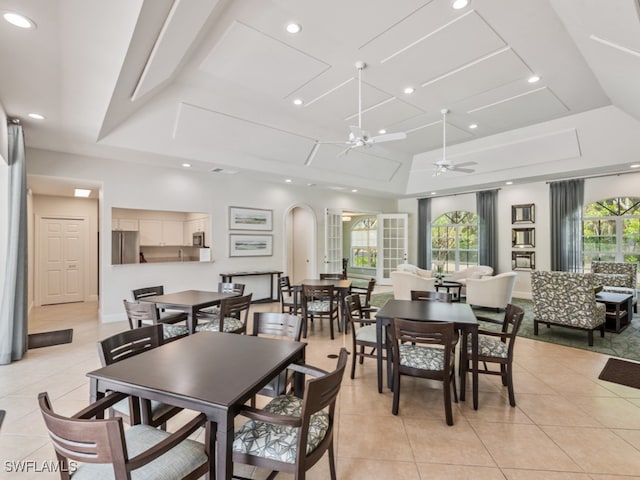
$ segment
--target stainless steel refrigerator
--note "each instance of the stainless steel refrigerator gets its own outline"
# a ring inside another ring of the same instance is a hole
[[[112,264],[124,264],[139,263],[139,239],[137,231],[112,231]]]

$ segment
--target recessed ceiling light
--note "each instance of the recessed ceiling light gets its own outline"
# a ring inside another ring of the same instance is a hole
[[[431,192],[431,195],[435,195],[438,193],[436,192]]]
[[[457,10],[465,8],[469,3],[469,0],[454,0],[451,7]]]
[[[35,22],[24,16],[16,13],[11,12],[7,12],[2,15],[6,21],[17,27],[25,29],[35,28]]]
[[[82,197],[86,198],[90,196],[91,192],[91,190],[87,189],[82,189],[76,188],[74,191],[74,196],[77,197]]]
[[[514,183],[512,181],[508,181],[504,183],[507,185],[511,185]]]
[[[298,99],[294,99],[293,102],[294,105],[299,106],[303,104],[303,103],[302,99],[296,98]]]
[[[633,164],[629,166],[631,167],[629,168],[640,168],[640,164]]]
[[[529,82],[527,83],[537,83],[541,78],[541,77],[537,75],[533,75],[529,77],[527,81]]]
[[[478,128],[478,125],[476,124],[470,124],[469,127],[470,129],[474,129]]]
[[[311,183],[307,183],[307,186],[309,187],[313,187],[317,184]]]
[[[385,134],[387,133],[386,129],[381,129],[377,132],[380,134]]]
[[[293,181],[290,179],[285,179],[286,184],[287,183],[291,183]]]
[[[182,167],[186,168],[190,168],[192,165],[189,163],[182,163]]]
[[[301,30],[301,25],[296,23],[290,23],[286,25],[286,30],[288,33],[295,34],[299,33]]]
[[[33,119],[39,120],[43,120],[46,118],[42,115],[37,113],[29,113],[28,116],[29,117]]]
[[[412,87],[407,87],[405,88],[404,88],[403,92],[408,95],[414,93],[415,89]]]
[[[356,189],[352,189],[351,191],[352,193],[356,193],[359,191]]]

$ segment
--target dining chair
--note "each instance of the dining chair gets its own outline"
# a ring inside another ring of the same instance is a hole
[[[167,323],[160,321],[158,309],[156,308],[155,304],[147,302],[131,302],[125,299],[123,302],[129,323],[131,329],[136,329],[146,325],[161,324],[163,329],[163,337],[165,342],[183,337],[189,333],[187,325],[182,325]]]
[[[447,322],[432,322],[407,320],[394,318],[391,325],[393,370],[393,397],[392,414],[397,415],[399,411],[399,404],[401,384],[400,380],[402,375],[443,381],[444,404],[447,425],[453,425],[453,420],[451,400],[451,389],[453,389],[454,399],[458,403],[455,379],[455,371],[454,350],[458,335],[454,328],[453,323]]]
[[[302,334],[306,339],[308,327],[308,321],[313,322],[315,318],[326,318],[329,320],[330,332],[330,338],[334,340],[334,330],[333,321],[335,320],[339,328],[339,304],[335,290],[333,285],[311,285],[303,284],[302,289],[302,303],[303,319]]]
[[[245,284],[233,282],[219,282],[217,289],[218,293],[228,293],[235,294],[241,296],[244,294]],[[202,319],[211,320],[215,319],[219,317],[220,307],[219,305],[215,305],[215,306],[204,308],[198,311],[197,316]]]
[[[208,444],[209,429],[205,414],[199,414],[174,433],[170,433],[145,425],[135,425],[125,430],[121,418],[97,419],[105,410],[127,397],[121,393],[111,393],[70,417],[65,417],[54,412],[47,392],[38,394],[38,403],[59,463],[60,478],[64,480],[103,479],[128,480],[132,478],[140,480],[156,480],[197,479],[209,472],[209,459],[204,444],[187,438],[202,426],[206,426],[205,436]]]
[[[344,301],[345,328],[351,327],[352,347],[352,356],[351,379],[355,377],[356,362],[358,359],[360,364],[363,364],[364,358],[377,358],[376,353],[376,338],[377,340],[375,320],[367,317],[361,304],[361,297],[357,294],[345,296]],[[386,351],[386,343],[383,338],[383,347]],[[372,349],[367,353],[366,348]],[[385,355],[382,359],[386,359]]]
[[[364,314],[366,318],[370,318],[372,313],[375,314],[378,310],[378,308],[371,305],[371,297],[376,284],[375,278],[370,278],[368,282],[366,287],[352,286],[350,289],[350,294],[357,294],[361,296],[361,307]]]
[[[453,299],[453,294],[448,292],[432,291],[427,291],[411,290],[411,301],[419,301],[417,300],[425,301],[435,301],[448,303],[452,303]]]
[[[286,313],[268,312],[254,312],[253,318],[252,333],[253,336],[264,336],[299,342],[301,337],[301,329],[302,323],[300,317]],[[293,380],[293,372],[283,371],[258,393],[265,396],[274,397],[285,393],[288,386]],[[252,398],[252,406],[255,406],[255,397]]]
[[[320,273],[320,279],[323,280],[346,280],[346,277],[344,273]]]
[[[343,347],[339,354],[336,369],[329,373],[311,366],[293,364],[288,367],[296,373],[312,377],[306,381],[302,398],[292,395],[281,395],[271,401],[261,410],[246,405],[238,414],[250,419],[235,432],[233,444],[233,462],[273,470],[267,478],[273,479],[278,472],[292,473],[296,480],[304,479],[306,471],[319,461],[328,452],[330,475],[331,480],[336,480],[335,458],[333,443],[335,420],[335,405],[347,360],[348,353]]]
[[[281,307],[281,312],[297,315],[298,314],[297,310],[301,310],[302,307],[301,302],[297,301],[296,297],[298,294],[291,285],[289,276],[281,276],[278,280],[278,284]]]
[[[172,311],[162,309],[158,309],[158,317],[161,322],[171,324],[175,323],[186,322],[189,316],[184,312],[174,310]],[[164,295],[164,286],[154,286],[152,287],[146,287],[132,290],[132,294],[134,302],[147,297],[159,295]]]
[[[161,323],[121,332],[97,342],[98,354],[103,367],[131,357],[157,347],[163,344],[163,329]],[[183,409],[155,401],[151,401],[134,397],[130,397],[113,405],[111,409],[111,416],[120,416],[131,425],[140,423],[140,412],[142,411],[142,420],[146,420],[148,425],[165,429],[168,420],[179,413]]]
[[[233,333],[246,333],[248,316],[251,303],[252,293],[244,296],[232,297],[224,298],[220,303],[220,311],[217,317],[205,323],[196,325],[195,332],[206,331]]]
[[[501,321],[485,317],[477,317],[480,321],[502,325],[500,331],[478,329],[478,374],[500,375],[504,386],[508,389],[509,402],[512,407],[516,406],[513,381],[513,362],[515,341],[524,315],[524,309],[508,303],[505,312],[504,319]],[[467,341],[466,351],[467,355],[461,360],[467,363],[467,371],[473,373],[470,342]],[[499,371],[489,369],[489,364],[499,364]],[[467,380],[462,377],[461,382]]]

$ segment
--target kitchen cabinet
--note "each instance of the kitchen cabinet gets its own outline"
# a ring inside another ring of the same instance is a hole
[[[209,221],[208,217],[204,217],[200,218],[192,219],[184,222],[184,237],[183,241],[185,246],[191,246],[193,243],[193,234],[197,232],[205,232],[205,243],[208,244],[209,240]]]
[[[112,230],[117,231],[139,231],[138,219],[134,219],[112,218]]]
[[[139,220],[140,241],[140,245],[145,246],[183,246],[183,222],[171,220]]]

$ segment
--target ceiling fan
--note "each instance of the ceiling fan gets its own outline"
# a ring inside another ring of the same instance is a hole
[[[478,164],[472,161],[455,164],[451,163],[446,157],[446,116],[450,111],[447,109],[442,109],[441,112],[443,116],[443,136],[442,159],[434,163],[434,171],[433,176],[438,176],[443,173],[454,171],[465,173],[473,173],[475,170],[462,167]]]
[[[358,72],[358,126],[349,126],[350,132],[347,141],[316,141],[311,151],[306,160],[305,165],[309,165],[315,155],[320,144],[342,144],[348,146],[337,155],[339,156],[348,154],[353,149],[363,147],[370,147],[373,145],[385,142],[400,140],[406,139],[406,133],[402,132],[383,134],[372,136],[362,128],[362,70],[366,67],[366,63],[362,61],[359,61],[354,64]]]

